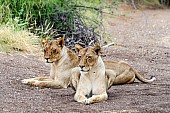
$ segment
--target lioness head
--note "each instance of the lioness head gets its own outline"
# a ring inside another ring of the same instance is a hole
[[[44,58],[45,58],[47,63],[52,63],[59,60],[61,57],[62,49],[64,46],[64,39],[63,38],[59,38],[59,39],[51,41],[49,41],[46,39],[42,39],[42,45],[44,52]]]
[[[77,44],[75,46],[75,50],[77,54],[78,55],[80,60],[79,65],[81,71],[84,72],[88,72],[93,67],[97,64],[98,58],[101,52],[101,47],[98,45],[93,46],[95,47],[88,47],[84,48],[81,46]]]

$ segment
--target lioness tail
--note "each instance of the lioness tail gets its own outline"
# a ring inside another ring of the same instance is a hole
[[[156,77],[152,76],[151,77],[150,79],[145,79],[144,77],[134,70],[136,78],[140,81],[146,83],[150,83],[156,80]]]

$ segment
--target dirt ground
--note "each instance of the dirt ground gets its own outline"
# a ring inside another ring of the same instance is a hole
[[[49,67],[45,65],[41,58],[36,56],[30,55],[23,55],[13,54],[11,55],[3,53],[0,53],[0,99],[0,113],[74,113],[84,113],[82,112],[96,113],[100,112],[105,113],[110,113],[114,112],[121,113],[170,113],[170,44],[170,10],[166,9],[162,10],[143,10],[143,12],[138,10],[132,10],[126,9],[126,16],[123,16],[112,18],[107,19],[106,31],[112,35],[114,39],[118,46],[112,46],[108,49],[107,56],[103,59],[119,60],[128,62],[132,66],[140,72],[146,78],[150,78],[150,76],[154,76],[158,79],[151,84],[146,84],[142,83],[137,80],[133,84],[117,85],[108,90],[109,99],[106,101],[89,105],[85,105],[75,102],[73,98],[74,92],[71,88],[65,89],[56,89],[31,87],[26,85],[21,84],[21,79],[28,78],[43,75],[49,75]]]

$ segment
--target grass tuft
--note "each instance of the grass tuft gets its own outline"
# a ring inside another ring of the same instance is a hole
[[[14,30],[13,27],[7,26],[5,25],[6,26],[1,25],[3,26],[0,26],[0,51],[3,52],[23,52],[33,54],[37,52],[37,51],[40,47],[38,43],[39,38],[35,38],[35,36],[31,33],[26,30],[18,31]]]

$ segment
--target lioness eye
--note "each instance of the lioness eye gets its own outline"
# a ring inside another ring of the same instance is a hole
[[[89,57],[91,56],[87,56],[87,59],[91,58]]]
[[[89,56],[87,56],[87,59],[90,60],[92,58]]]
[[[56,53],[56,50],[52,50],[51,53],[52,54]]]

